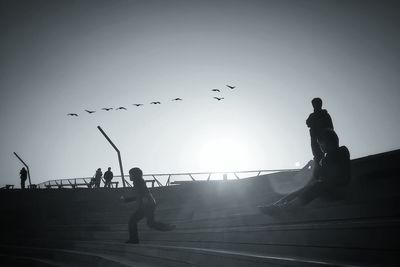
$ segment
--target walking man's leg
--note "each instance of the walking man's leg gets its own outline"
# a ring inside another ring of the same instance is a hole
[[[139,243],[139,237],[137,224],[144,216],[144,212],[142,208],[140,208],[133,214],[132,214],[129,220],[128,226],[129,232],[129,238],[128,243]]]
[[[152,206],[147,208],[145,214],[146,212],[147,226],[151,228],[160,231],[167,231],[171,230],[176,226],[173,226],[169,224],[163,223],[155,220],[155,210],[156,206]]]

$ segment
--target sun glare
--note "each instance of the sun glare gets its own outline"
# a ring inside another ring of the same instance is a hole
[[[251,162],[251,154],[249,150],[250,146],[243,138],[239,136],[235,136],[231,134],[224,136],[213,136],[208,138],[201,146],[198,156],[199,163],[206,169],[212,171],[239,171],[237,170],[245,169],[249,162]]]

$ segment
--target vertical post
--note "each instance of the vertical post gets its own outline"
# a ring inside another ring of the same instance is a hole
[[[96,126],[103,135],[116,151],[117,152],[120,169],[121,175],[124,189],[126,187],[125,184],[124,174],[123,171],[122,162],[119,149],[115,146],[115,145],[107,135],[102,129],[100,126]]]
[[[27,169],[27,171],[29,182],[29,187],[31,187],[31,180],[29,167],[19,156],[16,152],[13,152],[14,154],[22,163]]]

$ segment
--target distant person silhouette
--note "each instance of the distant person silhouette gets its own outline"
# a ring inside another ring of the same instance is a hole
[[[169,231],[174,229],[176,227],[174,225],[166,224],[155,220],[155,216],[156,202],[154,198],[147,187],[145,182],[143,178],[143,171],[139,168],[132,168],[129,172],[130,179],[133,183],[135,191],[135,196],[126,198],[122,195],[120,199],[126,202],[137,201],[138,206],[136,212],[132,214],[129,220],[128,226],[129,230],[129,240],[125,243],[139,244],[139,239],[137,223],[146,216],[148,226],[153,229],[161,231]]]
[[[24,166],[20,171],[21,188],[22,189],[26,188],[25,187],[25,183],[27,179],[27,170],[25,168]]]
[[[320,133],[318,141],[322,149],[324,156],[319,163],[314,161],[314,168],[313,177],[305,187],[288,195],[271,205],[260,207],[261,211],[265,213],[274,212],[283,208],[290,207],[302,206],[306,205],[316,198],[322,196],[337,192],[348,184],[351,176],[350,153],[346,146],[339,147],[339,139],[336,133],[332,130],[327,129]]]
[[[323,153],[317,141],[320,134],[326,129],[334,130],[334,129],[331,117],[326,109],[322,109],[322,100],[319,98],[315,98],[311,100],[314,112],[310,114],[307,120],[306,119],[306,124],[310,129],[311,145],[312,151],[314,158],[314,160],[317,164],[322,159]]]
[[[92,189],[92,187],[99,188],[100,186],[102,174],[101,168],[98,168],[95,173],[94,177],[91,180],[90,184],[89,184]]]
[[[104,178],[105,182],[104,187],[106,187],[110,188],[111,186],[111,181],[113,178],[113,172],[111,171],[111,167],[109,167],[107,171],[104,174]]]
[[[95,187],[98,188],[100,187],[101,179],[103,174],[101,170],[101,168],[98,168],[95,174]]]

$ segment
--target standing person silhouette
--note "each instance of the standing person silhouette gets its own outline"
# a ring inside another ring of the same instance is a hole
[[[322,151],[320,146],[317,141],[323,131],[327,129],[334,130],[334,129],[331,117],[326,109],[322,109],[322,102],[321,98],[314,98],[311,102],[314,109],[314,112],[310,114],[307,120],[306,119],[306,124],[310,129],[311,144],[312,152],[314,157],[314,161],[318,164],[321,159],[323,158],[324,154]]]
[[[101,179],[103,172],[102,174],[101,168],[98,168],[95,173],[94,177],[91,180],[89,184],[89,185],[90,188],[95,187],[93,188],[98,188],[100,187]]]
[[[95,187],[98,188],[100,187],[101,179],[103,174],[101,170],[101,168],[98,168],[95,174]]]
[[[21,189],[24,189],[25,187],[25,183],[27,179],[27,171],[24,166],[20,171],[21,187]]]
[[[110,188],[111,186],[111,181],[113,178],[113,172],[111,171],[111,167],[108,167],[108,169],[104,174],[104,178],[105,182],[104,187],[106,187]]]
[[[155,220],[155,216],[156,202],[154,198],[147,187],[145,182],[143,178],[143,171],[139,168],[132,168],[129,172],[130,180],[133,182],[136,196],[124,198],[126,197],[121,196],[121,200],[127,202],[133,201],[137,201],[138,206],[136,212],[132,214],[129,220],[128,226],[129,230],[129,240],[125,243],[139,244],[139,239],[137,223],[146,216],[148,226],[153,229],[161,231],[170,231],[174,229],[176,225],[166,224]]]

